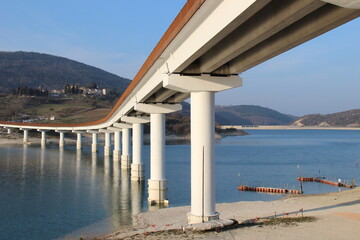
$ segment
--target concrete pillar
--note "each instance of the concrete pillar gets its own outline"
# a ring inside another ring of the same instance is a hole
[[[29,130],[25,129],[23,131],[24,136],[23,137],[23,143],[27,143],[28,141],[28,134]]]
[[[114,144],[113,157],[114,161],[119,161],[121,158],[121,132],[119,131],[115,131],[114,134]]]
[[[96,152],[97,152],[98,137],[98,133],[92,132],[92,148],[91,148],[93,153]]]
[[[122,130],[122,147],[121,164],[121,168],[124,169],[128,169],[130,168],[131,160],[131,129],[129,128],[127,128]]]
[[[148,201],[152,204],[160,204],[168,202],[167,197],[167,179],[165,179],[165,114],[161,113],[155,113],[150,115],[150,130],[151,134],[150,139],[150,152],[151,156],[150,157],[151,161],[150,166],[150,178],[148,181],[149,190],[148,188],[149,196]]]
[[[215,166],[214,159],[214,142],[215,126],[214,103],[214,92],[195,92],[191,94],[191,211],[188,215],[188,223],[194,223],[205,222],[211,220],[219,219],[219,214],[215,210],[215,179],[214,170]]]
[[[105,156],[110,156],[111,154],[111,133],[109,132],[105,132],[105,138],[104,153]]]
[[[60,148],[64,147],[65,143],[65,132],[59,132],[59,146]]]
[[[178,74],[168,74],[163,81],[163,87],[168,89],[185,93],[190,93],[191,101],[191,210],[187,217],[190,224],[214,220],[219,218],[219,214],[215,210],[215,200],[214,151],[214,134],[215,127],[214,102],[215,92],[223,91],[229,89],[242,86],[242,78],[237,75],[225,76],[212,76],[209,74],[203,74],[196,76],[186,76]]]
[[[82,149],[82,133],[78,132],[76,133],[77,135],[76,149],[78,150]]]
[[[41,146],[44,146],[42,147],[46,146],[46,131],[42,130],[40,130],[41,134]]]
[[[131,180],[134,181],[143,181],[144,179],[144,168],[142,160],[143,142],[143,124],[141,123],[136,123],[134,124],[133,125],[133,162],[131,166]]]
[[[182,108],[180,104],[149,104],[139,103],[135,105],[134,110],[150,114],[150,126],[151,130],[150,143],[150,178],[148,181],[148,195],[149,193],[148,201],[151,205],[156,204],[168,204],[167,195],[167,181],[165,178],[165,114],[181,110]]]

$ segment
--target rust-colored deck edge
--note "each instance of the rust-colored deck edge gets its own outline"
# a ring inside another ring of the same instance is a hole
[[[52,124],[32,123],[10,122],[4,121],[0,121],[0,124],[9,125],[29,126],[42,127],[75,127],[97,125],[105,122],[114,114],[117,109],[124,101],[134,89],[140,81],[145,75],[151,67],[173,40],[206,0],[188,0],[177,16],[172,23],[158,43],[149,56],[135,77],[124,92],[120,97],[116,103],[107,116],[99,120],[90,122],[73,124]]]

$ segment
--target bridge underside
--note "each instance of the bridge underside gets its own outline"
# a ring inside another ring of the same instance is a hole
[[[235,74],[239,74],[276,56],[341,25],[360,16],[360,10],[344,8],[318,0],[303,0],[299,1],[289,0],[263,0],[261,1],[256,1],[247,9],[224,28],[174,70],[172,70],[172,74],[189,75],[193,75],[210,74],[216,76],[226,76]],[[159,84],[151,95],[147,96],[143,101],[149,103],[178,103],[190,97],[190,94],[167,89]]]

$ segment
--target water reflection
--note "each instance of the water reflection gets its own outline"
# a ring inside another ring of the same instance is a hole
[[[90,193],[91,197],[94,197],[96,184],[96,179],[97,163],[97,154],[96,152],[92,152],[91,157],[91,171],[90,190],[91,188]]]
[[[147,193],[146,180],[140,183],[130,181],[129,170],[121,170],[120,163],[96,154],[85,148],[83,152],[77,152],[70,146],[65,148],[41,148],[37,145],[0,147],[0,228],[0,239],[57,239],[70,234],[76,240],[90,232],[95,236],[112,232],[132,224],[134,215],[147,209]],[[245,138],[235,137],[222,139],[216,148],[217,202],[227,202],[245,200],[272,200],[275,196],[248,192],[238,192],[236,188],[240,181],[247,181],[250,185],[256,181],[268,184],[286,184],[297,187],[296,177],[300,174],[318,174],[319,168],[325,176],[345,179],[354,177],[358,180],[360,176],[358,165],[360,153],[360,132],[334,132],[321,138],[316,132],[308,131],[302,132],[306,140],[310,139],[313,143],[300,145],[297,140],[300,136],[292,137],[293,132],[282,131],[282,145],[274,131],[265,131],[265,137],[254,134]],[[169,182],[169,196],[171,206],[188,205],[190,200],[190,159],[190,147],[186,145],[173,145],[167,147],[167,174]],[[311,193],[326,192],[331,186],[309,184],[304,186],[304,191]],[[149,159],[145,160],[146,170],[145,174],[149,177]],[[146,155],[149,156],[149,147],[145,145]],[[161,206],[153,206],[152,210],[161,208]],[[296,139],[296,144],[290,143]],[[339,190],[335,188],[331,191]]]
[[[59,150],[59,154],[58,169],[58,179],[59,185],[60,187],[63,178],[62,175],[63,170],[64,158],[64,148],[60,148]]]
[[[44,171],[45,155],[45,148],[41,148],[40,157],[40,177],[42,181],[44,175]]]
[[[131,204],[132,216],[135,216],[139,213],[143,211],[144,208],[142,199],[146,198],[145,197],[144,195],[145,183],[144,181],[136,182],[138,181],[131,181]],[[133,220],[133,224],[135,224],[137,223],[135,218],[133,217],[132,220]]]

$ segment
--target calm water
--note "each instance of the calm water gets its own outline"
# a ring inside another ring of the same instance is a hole
[[[93,236],[114,231],[132,224],[134,214],[148,210],[147,202],[146,183],[140,184],[131,182],[128,171],[121,170],[119,164],[103,157],[102,151],[95,155],[90,154],[90,146],[84,146],[83,152],[76,152],[73,146],[67,146],[61,152],[55,145],[42,149],[37,145],[30,146],[0,146],[0,239],[55,239],[72,238],[77,239],[81,236]],[[216,146],[216,194],[218,203],[239,201],[274,200],[282,196],[250,192],[239,192],[236,188],[240,184],[295,188],[299,188],[296,176],[324,176],[333,180],[354,178],[360,182],[360,131],[312,130],[251,130],[249,136],[223,138]],[[168,195],[171,206],[190,205],[190,145],[183,145],[168,145],[166,149],[167,160],[166,171],[169,187]],[[304,184],[305,194],[339,191],[339,188],[315,183]],[[145,146],[146,178],[149,178],[149,146]]]

